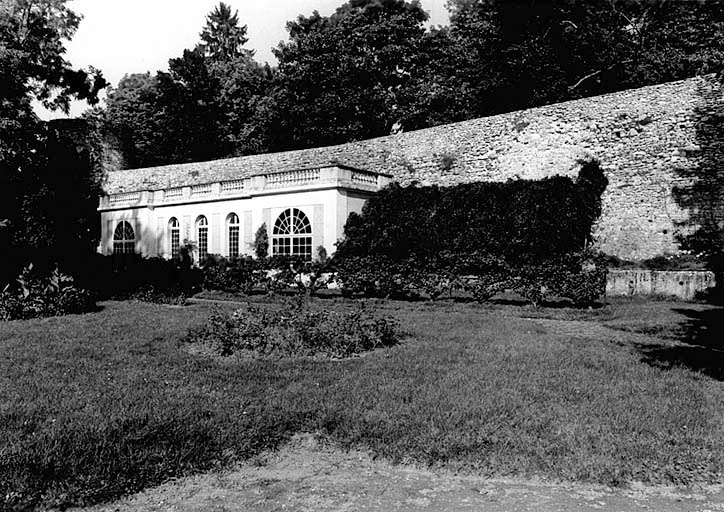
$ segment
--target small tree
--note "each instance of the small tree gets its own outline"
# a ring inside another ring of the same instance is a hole
[[[257,258],[265,258],[268,256],[269,240],[266,225],[267,224],[263,223],[256,232],[255,237],[253,244],[254,252]]]

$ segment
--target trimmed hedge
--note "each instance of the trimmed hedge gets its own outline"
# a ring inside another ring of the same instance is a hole
[[[477,300],[486,300],[503,290],[515,290],[536,305],[550,295],[566,297],[577,305],[590,304],[605,291],[606,271],[605,259],[588,252],[593,225],[601,211],[601,195],[607,184],[598,162],[583,162],[577,179],[554,177],[536,181],[518,180],[505,183],[473,183],[452,187],[391,185],[369,200],[360,215],[352,214],[345,227],[345,238],[338,245],[334,260],[339,272],[338,277],[347,293],[361,293],[365,295],[403,297],[421,293],[433,299],[452,289],[467,289]]]

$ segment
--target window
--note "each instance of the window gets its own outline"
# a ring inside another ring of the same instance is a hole
[[[230,213],[227,218],[228,248],[228,258],[239,257],[239,235],[240,231],[239,218],[235,213]]]
[[[177,218],[173,217],[169,220],[170,240],[170,247],[171,257],[175,259],[179,258],[180,250],[180,224]]]
[[[135,253],[135,234],[131,224],[126,221],[121,221],[117,226],[114,232],[113,239],[113,254],[131,254]]]
[[[203,262],[208,255],[208,222],[205,216],[202,215],[197,218],[196,223],[197,233],[198,255],[198,259],[199,263]]]
[[[294,208],[283,211],[274,224],[272,238],[272,255],[288,255],[301,257],[306,260],[311,260],[312,254],[312,232],[311,225],[307,216],[300,210],[296,208]]]

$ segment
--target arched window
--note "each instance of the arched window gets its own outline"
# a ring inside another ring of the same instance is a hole
[[[208,221],[204,215],[198,217],[196,221],[197,236],[198,256],[198,260],[200,264],[204,259],[205,260],[208,254]]]
[[[234,213],[232,213],[227,216],[227,229],[228,251],[228,257],[233,258],[239,256],[239,236],[240,232],[239,217]]]
[[[135,253],[135,234],[131,224],[126,221],[121,221],[117,226],[114,232],[113,239],[113,254],[131,254]]]
[[[300,210],[296,208],[292,208],[281,213],[274,224],[272,236],[272,255],[284,255],[297,256],[307,260],[311,260],[312,254],[312,229],[308,217]]]
[[[172,217],[169,222],[170,240],[170,249],[171,257],[175,259],[179,258],[180,250],[180,224],[177,218]]]

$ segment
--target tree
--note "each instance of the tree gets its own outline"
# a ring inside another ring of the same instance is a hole
[[[247,126],[254,113],[259,96],[266,93],[272,70],[253,61],[253,52],[242,47],[246,42],[246,26],[239,26],[238,13],[232,13],[228,6],[221,3],[207,17],[207,22],[201,34],[202,43],[184,51],[181,57],[170,59],[168,71],[158,72],[154,77],[147,73],[125,76],[109,94],[105,113],[106,125],[119,135],[127,152],[127,164],[132,167],[154,166],[183,162],[208,160],[265,149],[266,145],[259,137],[259,132]]]
[[[329,17],[323,17],[316,11],[309,17],[302,16],[287,24],[290,40],[273,50],[279,62],[273,98],[282,135],[278,149],[283,149],[333,144],[388,134],[398,118],[397,112],[406,98],[405,90],[414,72],[425,31],[423,24],[427,17],[417,1],[391,0],[350,0]]]
[[[118,135],[121,142],[126,163],[130,168],[158,165],[168,162],[168,134],[162,128],[162,103],[157,78],[149,73],[124,75],[116,88],[109,90],[106,101],[106,109],[99,114],[105,121],[106,127]]]
[[[218,6],[206,17],[206,25],[200,35],[202,42],[201,46],[206,56],[216,61],[224,61],[229,62],[243,56],[252,57],[254,52],[242,47],[248,42],[246,25],[239,26],[238,11],[232,14],[231,7],[221,1]]]
[[[54,193],[48,180],[55,163],[47,159],[48,127],[34,115],[31,105],[31,100],[37,97],[47,108],[68,110],[71,98],[86,100],[92,104],[97,102],[97,94],[106,84],[100,72],[94,69],[86,71],[73,69],[64,58],[64,42],[72,37],[81,19],[67,7],[64,0],[6,0],[0,4],[0,244],[4,248],[3,259],[5,264],[0,273],[0,284],[14,276],[19,266],[42,253],[49,258],[57,238],[47,204],[48,197]]]
[[[531,0],[503,1],[450,0],[451,21],[449,37],[452,48],[447,54],[455,64],[456,88],[468,97],[469,117],[487,115],[684,78],[712,69],[724,60],[724,12],[718,2],[653,1],[618,0],[587,2],[564,0],[535,1]]]

